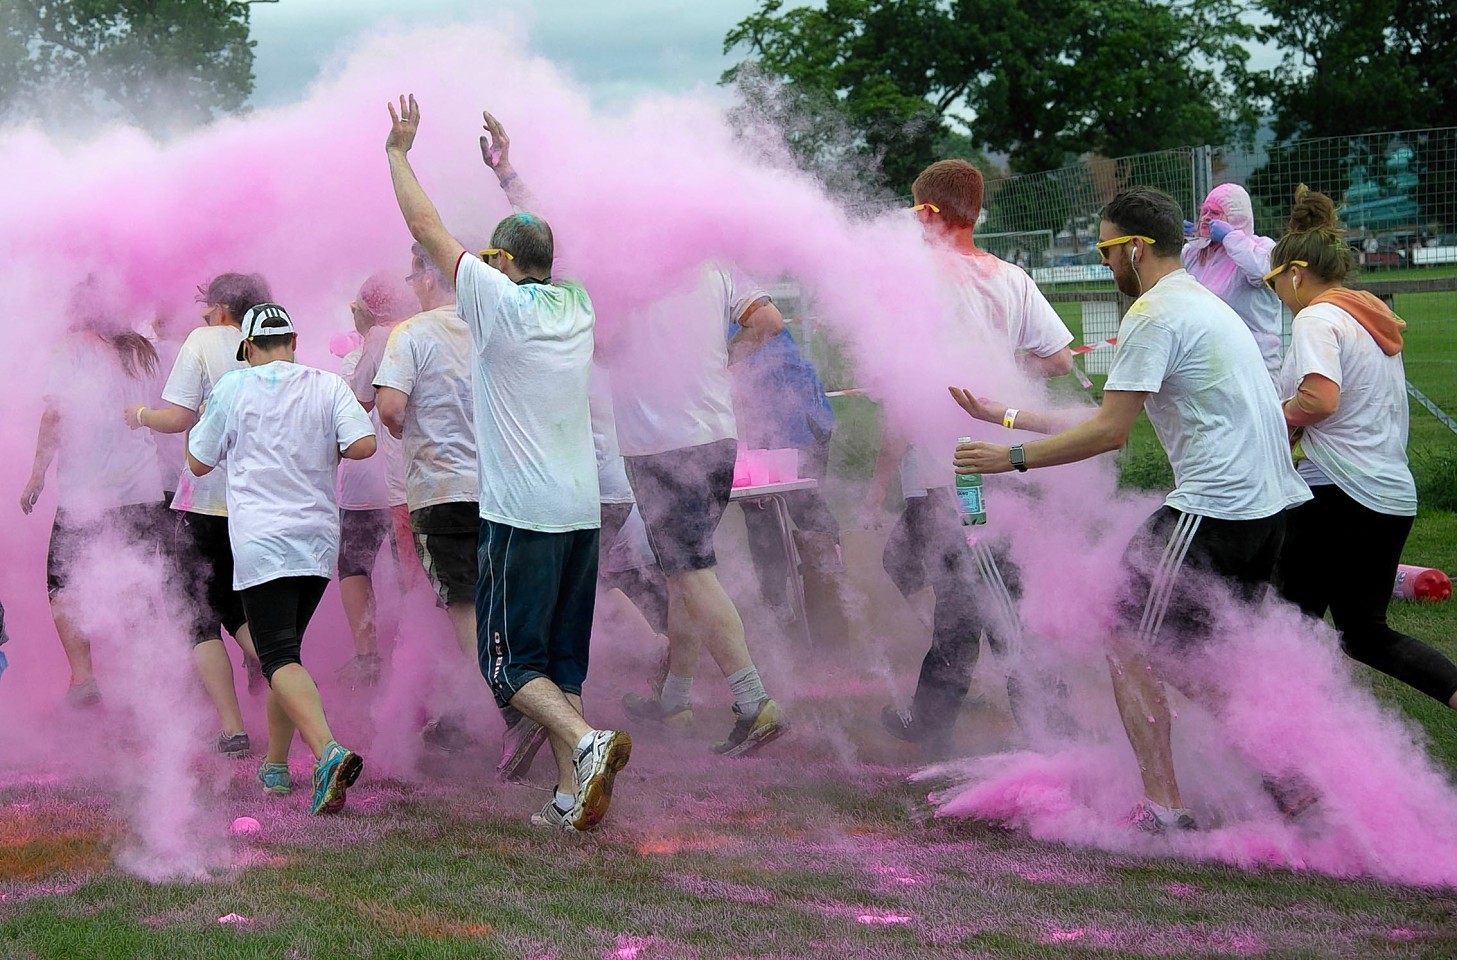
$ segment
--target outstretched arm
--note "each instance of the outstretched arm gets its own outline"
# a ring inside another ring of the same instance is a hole
[[[169,434],[183,433],[192,427],[198,420],[197,412],[170,402],[166,408],[152,408],[146,407],[128,408],[123,411],[123,419],[129,429],[146,428],[158,433]]]
[[[1046,467],[1081,461],[1119,448],[1124,445],[1148,394],[1144,392],[1124,391],[1106,391],[1102,405],[1093,416],[1074,426],[1041,440],[1024,444],[1025,465],[1029,468]],[[1013,469],[1009,456],[1010,446],[977,441],[958,445],[955,458],[956,471],[961,474],[1006,472]]]
[[[1067,430],[1090,419],[1097,412],[1084,408],[1066,410],[1044,411],[1011,408],[1007,405],[985,397],[978,398],[966,388],[950,387],[949,391],[960,407],[974,419],[1019,430],[1048,435]],[[1008,413],[1013,413],[1013,423],[1007,424]]]
[[[420,110],[412,94],[407,98],[401,95],[398,110],[393,103],[388,105],[392,128],[385,144],[392,180],[398,203],[412,237],[424,247],[439,270],[446,276],[454,276],[456,266],[465,249],[446,229],[434,205],[421,186],[407,156],[417,134],[420,120]]]

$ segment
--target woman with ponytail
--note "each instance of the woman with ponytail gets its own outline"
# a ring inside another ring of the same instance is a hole
[[[47,561],[47,582],[54,621],[72,671],[67,701],[76,706],[94,706],[102,698],[93,672],[89,641],[77,616],[109,604],[119,588],[114,583],[88,598],[87,571],[99,571],[104,563],[110,573],[124,575],[128,567],[95,553],[122,544],[153,554],[167,520],[156,449],[149,435],[129,432],[114,414],[120,406],[142,406],[156,389],[158,359],[151,342],[125,325],[92,277],[75,287],[68,307],[69,331],[52,355],[44,394],[45,408],[40,425],[32,475],[19,500],[23,512],[29,516],[40,497],[51,462],[56,462],[57,503]]]
[[[1343,286],[1353,267],[1353,257],[1331,199],[1302,185],[1297,190],[1288,233],[1274,247],[1266,283],[1295,314],[1292,337],[1279,384],[1285,418],[1291,430],[1298,470],[1310,487],[1315,499],[1290,509],[1279,569],[1283,595],[1310,616],[1322,618],[1329,609],[1346,654],[1453,707],[1457,707],[1457,666],[1433,648],[1388,626],[1386,614],[1398,563],[1417,510],[1416,488],[1407,463],[1408,409],[1402,354],[1404,322],[1377,296]]]

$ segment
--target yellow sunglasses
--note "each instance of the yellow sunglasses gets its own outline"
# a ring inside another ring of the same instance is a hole
[[[1275,278],[1291,266],[1309,267],[1308,261],[1296,259],[1292,260],[1273,269],[1264,275],[1263,281],[1267,288],[1273,293],[1275,292]]]
[[[1094,245],[1104,263],[1108,261],[1108,249],[1115,246],[1125,245],[1135,240],[1140,240],[1151,245],[1156,243],[1155,239],[1142,235],[1127,235],[1098,242]]]
[[[480,258],[483,260],[492,256],[505,256],[507,260],[514,260],[514,255],[504,249],[498,248],[488,248],[480,251]]]
[[[919,212],[924,209],[929,209],[932,213],[940,215],[941,209],[935,204],[927,202],[923,202],[915,205],[911,208],[913,212]]]

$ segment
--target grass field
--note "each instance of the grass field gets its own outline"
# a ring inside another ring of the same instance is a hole
[[[1288,870],[1246,870],[1174,859],[1153,846],[1141,857],[1045,844],[985,823],[930,819],[925,786],[905,781],[919,759],[880,734],[872,718],[886,698],[886,686],[866,683],[853,664],[817,655],[805,663],[822,692],[799,699],[801,733],[751,761],[732,764],[705,758],[714,728],[680,742],[643,733],[618,789],[609,826],[585,839],[542,834],[524,823],[548,794],[490,780],[493,743],[451,762],[431,760],[413,780],[364,776],[342,817],[314,820],[301,813],[302,797],[261,801],[248,764],[200,760],[212,793],[203,798],[219,831],[234,815],[254,816],[262,830],[223,842],[212,880],[185,884],[145,884],[114,865],[128,830],[107,789],[87,780],[0,770],[0,958],[181,957],[332,958],[336,957],[693,958],[1273,957],[1446,958],[1457,956],[1457,901],[1450,892],[1327,878]],[[1413,404],[1412,451],[1425,503],[1405,555],[1409,561],[1457,571],[1457,437]],[[1420,295],[1398,305],[1410,323],[1406,365],[1412,381],[1450,412],[1457,412],[1457,311],[1450,296]],[[1434,757],[1457,771],[1457,724],[1449,710],[1357,666],[1379,696],[1419,723]],[[841,400],[834,469],[849,477],[867,472],[878,432],[875,408],[858,397]],[[1457,605],[1397,604],[1392,623],[1457,657]],[[1126,482],[1149,488],[1166,481],[1167,466],[1145,421],[1121,461]],[[992,750],[1005,741],[1011,722],[994,707],[971,707],[962,722],[968,750]]]

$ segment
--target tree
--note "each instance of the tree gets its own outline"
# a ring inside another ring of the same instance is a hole
[[[1244,41],[1253,31],[1240,20],[1241,0],[1024,0],[827,0],[823,8],[784,8],[783,0],[761,0],[761,7],[727,34],[724,50],[746,47],[749,58],[724,76],[730,80],[749,63],[813,97],[840,105],[863,153],[880,160],[884,181],[900,191],[934,155],[934,146],[945,131],[958,132],[991,149],[1008,152],[1014,173],[1052,168],[1089,151],[1117,155],[1222,139],[1251,127],[1254,115],[1247,98]]]
[[[119,116],[135,124],[155,130],[167,130],[204,123],[218,114],[241,111],[253,88],[253,43],[249,38],[250,0],[0,0],[0,111],[11,117],[38,118]]]
[[[1259,30],[1261,37],[1287,50],[1281,67],[1258,77],[1259,88],[1269,96],[1276,114],[1275,132],[1281,140],[1294,136],[1319,137],[1450,125],[1457,114],[1457,10],[1450,0],[1261,0],[1261,7],[1274,21]]]

